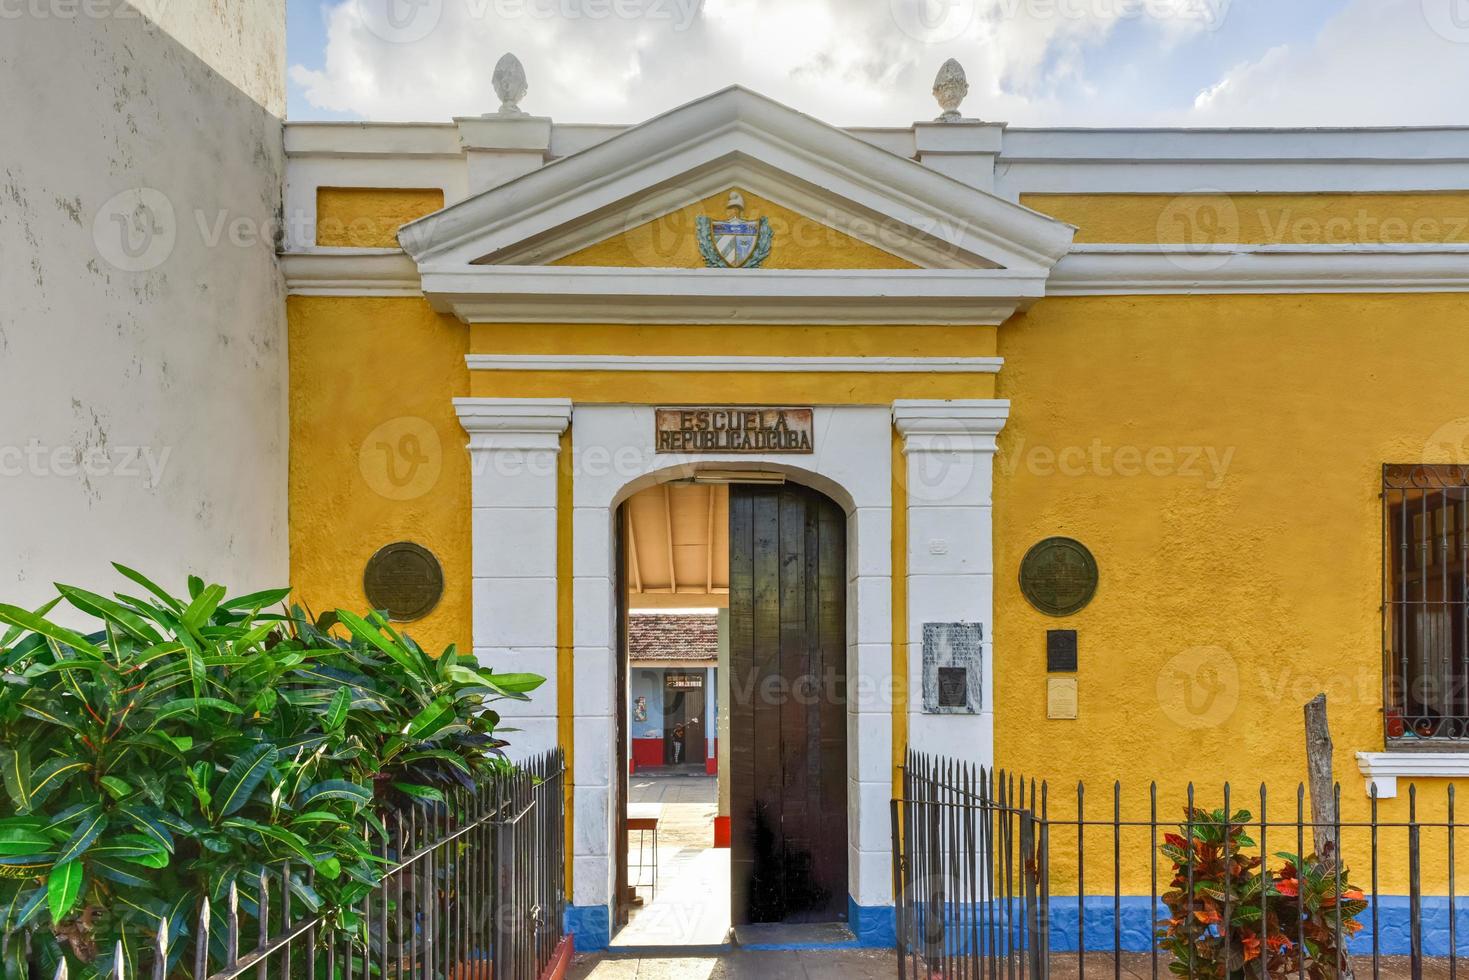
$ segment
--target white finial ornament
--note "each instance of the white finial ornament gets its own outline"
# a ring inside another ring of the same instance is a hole
[[[944,62],[938,71],[934,83],[933,94],[943,112],[937,119],[942,122],[953,122],[960,121],[962,117],[958,110],[969,89],[964,69],[957,60],[950,58]]]
[[[502,115],[525,115],[518,102],[528,93],[528,83],[523,65],[513,53],[507,52],[498,61],[493,71],[492,82],[496,95],[502,100],[498,112]]]

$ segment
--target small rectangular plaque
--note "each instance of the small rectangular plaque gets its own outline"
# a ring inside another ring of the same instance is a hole
[[[922,637],[922,689],[924,712],[931,714],[972,714],[981,711],[982,697],[981,681],[982,669],[983,626],[977,623],[924,623]]]
[[[657,408],[655,412],[655,448],[657,453],[780,453],[809,454],[814,452],[813,412],[810,408],[752,407],[724,407]]]
[[[1047,679],[1047,718],[1054,720],[1076,720],[1078,716],[1078,683],[1075,677],[1052,677]]]
[[[967,703],[967,669],[963,667],[938,667],[938,702],[940,707],[953,708],[963,708]]]
[[[1077,635],[1076,630],[1047,630],[1047,671],[1053,673],[1074,673],[1078,670]]]

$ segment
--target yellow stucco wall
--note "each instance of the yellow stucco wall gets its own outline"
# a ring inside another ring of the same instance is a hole
[[[1217,808],[1228,780],[1237,805],[1258,812],[1259,784],[1270,785],[1273,817],[1294,819],[1296,785],[1304,776],[1303,703],[1320,690],[1327,692],[1346,817],[1364,819],[1368,807],[1354,752],[1381,749],[1380,467],[1383,462],[1450,461],[1436,430],[1469,414],[1469,350],[1461,343],[1469,296],[1330,296],[1050,298],[1000,328],[1001,394],[1013,403],[995,467],[995,616],[997,757],[1002,766],[1051,780],[1051,813],[1074,814],[1076,780],[1086,779],[1090,815],[1109,818],[1113,780],[1123,780],[1127,814],[1145,813],[1149,780],[1159,780],[1164,817],[1181,814],[1183,785],[1194,779],[1201,802]],[[1075,616],[1054,620],[1031,608],[1018,587],[1019,560],[1034,542],[1059,533],[1086,542],[1100,566],[1100,589],[1091,604]],[[1080,719],[1046,721],[1044,654],[1047,628],[1079,630]],[[1110,832],[1100,831],[1087,845],[1096,849],[1093,883],[1109,882]],[[1424,781],[1419,814],[1442,814],[1446,781]],[[1443,835],[1425,834],[1425,876],[1444,868]],[[1348,858],[1366,877],[1365,838],[1348,840]],[[1403,889],[1401,860],[1384,866],[1383,890]],[[1384,820],[1406,815],[1406,781],[1401,799],[1381,803]],[[1144,834],[1124,846],[1146,852]],[[1211,703],[1216,677],[1225,688]]]
[[[446,588],[439,606],[423,619],[406,625],[404,630],[430,651],[453,643],[470,650],[470,489],[466,439],[450,399],[468,393],[467,332],[461,323],[434,313],[421,298],[291,297],[288,302],[290,393],[290,524],[291,580],[297,600],[319,612],[340,606],[357,610],[368,608],[361,582],[365,563],[378,548],[398,540],[412,540],[434,551],[443,566]]]
[[[628,220],[629,228],[605,240],[561,258],[552,264],[619,267],[703,268],[705,264],[697,247],[696,220],[700,215],[723,219],[729,193],[728,189],[653,220],[642,220],[635,210]],[[762,267],[775,269],[916,268],[911,263],[883,249],[741,189],[746,205],[745,216],[750,219],[768,218],[774,233],[774,247]],[[867,230],[869,236],[883,242],[884,229],[875,225]]]
[[[465,326],[412,299],[293,298],[289,305],[291,356],[291,548],[296,595],[316,608],[362,605],[361,566],[377,546],[406,537],[430,546],[444,562],[449,591],[438,610],[408,630],[428,646],[469,642],[469,490],[464,438],[449,401],[455,394],[549,396],[599,401],[710,401],[884,403],[900,397],[1009,397],[1013,406],[995,469],[996,739],[1000,765],[1051,780],[1051,814],[1073,814],[1075,780],[1088,781],[1087,814],[1110,816],[1112,780],[1123,780],[1125,816],[1145,814],[1149,780],[1160,781],[1160,814],[1178,814],[1186,781],[1196,781],[1201,805],[1218,806],[1223,782],[1233,783],[1235,805],[1256,810],[1260,782],[1271,785],[1272,819],[1291,818],[1303,764],[1301,704],[1320,689],[1328,692],[1347,819],[1363,819],[1368,809],[1353,753],[1382,748],[1379,467],[1383,462],[1446,461],[1435,431],[1468,415],[1469,367],[1462,336],[1469,296],[1402,295],[1224,296],[1048,299],[1000,328],[552,325]],[[1082,226],[1079,241],[1428,241],[1468,241],[1469,194],[1427,195],[1234,195],[1220,226],[1219,199],[1155,195],[1027,197],[1023,203]],[[947,375],[654,375],[614,372],[467,372],[463,353],[1003,355],[1000,378]],[[1026,548],[1049,534],[1073,535],[1088,543],[1101,565],[1101,589],[1089,608],[1063,621],[1041,616],[1021,597],[1015,575]],[[699,267],[692,217],[722,213],[723,193],[562,260],[587,264]],[[894,256],[821,227],[778,240],[771,267],[902,267]],[[1080,720],[1045,721],[1044,631],[1058,626],[1080,631]],[[413,216],[364,193],[333,204],[344,223]],[[1088,833],[1089,892],[1110,883],[1110,831]],[[746,193],[750,214],[770,216],[787,233],[807,221]],[[1425,876],[1437,883],[1444,863],[1442,834],[1425,833]],[[1074,840],[1055,830],[1051,856],[1062,894]],[[428,444],[440,472],[421,489],[407,464]],[[1440,814],[1446,781],[1424,781],[1420,814]],[[1402,863],[1383,859],[1382,890],[1403,893]],[[1123,847],[1145,870],[1146,833],[1126,830]],[[1365,837],[1348,835],[1348,860],[1366,877]],[[1405,795],[1381,805],[1384,820],[1406,815]],[[1208,701],[1209,669],[1226,682],[1224,693]],[[1145,894],[1147,879],[1130,873],[1125,886]]]
[[[444,192],[440,189],[319,187],[317,191],[316,245],[321,246],[368,248],[397,247],[397,230],[405,224],[444,207]]]
[[[1432,193],[1244,194],[1022,194],[1020,203],[1078,227],[1077,243],[1259,244],[1302,245],[1358,243],[1418,243],[1469,242],[1469,192]]]

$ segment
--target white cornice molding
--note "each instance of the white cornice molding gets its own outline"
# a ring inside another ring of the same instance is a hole
[[[1163,245],[1096,245],[1077,245],[1053,270],[1047,286],[1047,296],[1186,294],[1339,293],[1388,292],[1469,292],[1469,245],[1446,244],[1406,245],[1221,245],[1193,248]]]
[[[609,213],[625,214],[631,202],[675,188],[683,189],[682,206],[697,198],[686,187],[706,172],[726,169],[755,178],[776,174],[785,187],[801,189],[817,206],[877,220],[878,227],[906,228],[913,239],[943,245],[969,264],[1048,269],[1069,247],[1075,230],[1068,225],[952,179],[743,88],[731,87],[663,114],[582,151],[405,226],[399,234],[404,247],[419,263],[494,261],[545,261],[524,254],[527,245],[554,250],[556,238],[581,224],[605,221]],[[639,205],[638,217],[649,221],[659,214]],[[887,247],[901,254],[901,243]],[[658,205],[672,209],[672,199]]]
[[[559,266],[553,267],[473,266],[441,271],[429,266],[423,269],[423,291],[437,311],[450,312],[466,322],[701,324],[711,323],[972,325],[999,324],[1044,294],[1044,271],[1016,274],[998,270],[788,270],[665,269]]]
[[[1387,799],[1397,797],[1397,779],[1434,778],[1461,779],[1469,776],[1469,752],[1434,752],[1395,751],[1391,752],[1357,752],[1358,767],[1365,778],[1366,793],[1371,797],[1374,785],[1378,799]]]
[[[421,296],[422,290],[418,269],[414,262],[399,249],[322,248],[286,253],[279,256],[289,295],[309,296]]]
[[[996,439],[1009,417],[1010,401],[1000,399],[940,400],[896,400],[892,405],[893,424],[904,440],[903,449],[904,454],[923,452],[950,453],[966,450],[995,453]]]
[[[525,450],[559,451],[561,436],[571,421],[572,405],[570,399],[533,399],[467,397],[452,399],[460,423],[471,438],[467,447],[472,451]]]
[[[569,355],[467,354],[466,361],[469,370],[524,371],[700,372],[734,373],[749,372],[784,373],[827,372],[848,373],[955,373],[996,374],[1001,369],[1004,359],[997,357],[894,357],[872,356],[842,357],[782,357],[702,355]]]

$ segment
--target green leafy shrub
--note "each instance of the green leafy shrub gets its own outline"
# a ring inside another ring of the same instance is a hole
[[[298,606],[280,614],[263,611],[286,600],[286,588],[230,598],[223,587],[190,578],[187,598],[172,596],[136,571],[115,566],[146,594],[107,597],[64,585],[57,599],[36,612],[0,604],[0,759],[5,794],[0,799],[0,916],[6,977],[27,975],[20,933],[28,930],[46,964],[66,954],[77,977],[110,972],[119,940],[132,977],[163,921],[181,951],[205,895],[219,907],[234,883],[249,914],[260,868],[291,863],[293,899],[312,912],[348,908],[376,884],[382,869],[383,814],[411,800],[433,806],[499,764],[503,741],[493,701],[526,698],[544,679],[530,674],[491,674],[453,647],[434,657],[375,613],[364,617],[340,609],[317,624]],[[98,622],[86,636],[46,618],[61,600]]]
[[[1210,980],[1308,977],[1312,980],[1334,980],[1347,970],[1346,951],[1336,944],[1339,925],[1343,943],[1363,927],[1357,918],[1368,907],[1362,892],[1350,884],[1347,868],[1341,868],[1339,889],[1333,856],[1311,856],[1303,863],[1295,854],[1277,853],[1286,863],[1277,871],[1262,868],[1262,859],[1247,852],[1257,844],[1246,832],[1252,814],[1242,810],[1226,818],[1225,811],[1188,810],[1180,834],[1168,834],[1160,850],[1174,867],[1169,891],[1160,896],[1170,915],[1158,925],[1159,946],[1173,955],[1169,970],[1178,976]],[[1228,935],[1224,930],[1228,908]]]

